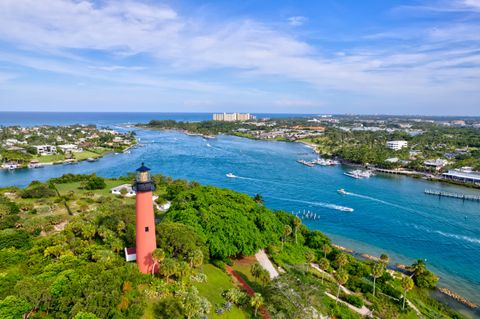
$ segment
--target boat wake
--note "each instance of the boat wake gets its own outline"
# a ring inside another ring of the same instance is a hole
[[[417,225],[415,224],[410,225],[412,226],[418,230],[424,231],[424,232],[437,234],[444,237],[456,239],[468,242],[475,244],[480,245],[480,238],[477,238],[464,235],[450,233],[437,230],[430,229],[426,227]]]
[[[412,212],[417,213],[419,213],[419,211],[412,209],[399,205],[389,202],[376,198],[370,196],[364,195],[359,194],[346,191],[345,191],[341,194],[352,196],[369,200],[384,204],[389,206],[393,207]]]
[[[306,204],[314,206],[326,208],[334,210],[344,211],[348,212],[352,212],[355,210],[352,208],[348,207],[329,203],[321,202],[315,202],[300,200],[284,198],[282,198],[271,196],[263,196],[265,197],[283,201],[295,202],[300,203]]]

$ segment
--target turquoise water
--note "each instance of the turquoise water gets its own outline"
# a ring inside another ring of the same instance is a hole
[[[399,176],[380,175],[364,180],[356,180],[343,175],[346,167],[318,167],[310,168],[295,162],[299,158],[309,159],[316,156],[304,145],[293,143],[257,141],[228,136],[220,136],[214,139],[189,136],[175,132],[167,132],[136,130],[143,147],[132,150],[131,154],[109,155],[94,163],[84,162],[74,165],[64,165],[12,172],[0,171],[0,186],[13,185],[24,186],[32,180],[43,180],[66,173],[88,173],[93,172],[106,177],[120,176],[134,170],[142,160],[155,172],[217,186],[229,188],[252,195],[261,192],[268,207],[290,211],[308,210],[320,215],[320,219],[303,221],[310,227],[328,233],[338,244],[372,254],[388,253],[394,262],[411,263],[418,258],[426,259],[427,263],[441,278],[441,285],[446,286],[479,304],[480,302],[480,203],[423,195],[423,189],[430,188],[456,192],[479,193],[474,190]],[[353,214],[338,210],[338,205],[354,208]],[[343,187],[350,195],[340,195],[335,191]],[[239,177],[232,179],[224,175],[230,172]]]

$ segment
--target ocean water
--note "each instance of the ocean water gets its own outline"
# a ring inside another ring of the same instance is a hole
[[[480,303],[480,218],[480,202],[467,201],[423,195],[424,188],[478,194],[476,190],[401,176],[379,175],[363,180],[356,180],[343,175],[349,167],[318,167],[310,168],[296,163],[297,158],[312,159],[316,157],[307,146],[296,143],[257,141],[229,136],[219,136],[213,139],[185,135],[177,132],[136,130],[142,146],[132,150],[130,154],[111,154],[94,163],[84,162],[73,165],[60,165],[31,170],[0,171],[0,186],[14,185],[24,186],[33,180],[44,180],[67,173],[93,173],[107,177],[119,176],[135,170],[143,160],[156,173],[197,181],[206,184],[229,188],[252,195],[258,193],[262,194],[268,207],[293,212],[306,210],[316,213],[320,219],[303,221],[311,228],[320,230],[332,237],[335,242],[361,252],[378,255],[386,251],[391,257],[392,261],[410,264],[417,259],[425,259],[428,266],[441,277],[440,285],[445,286],[463,295],[476,303]],[[118,124],[145,122],[159,116],[142,114],[138,117],[107,119],[95,122],[96,117],[68,119],[51,124],[61,124],[82,122],[114,126]],[[201,120],[211,115],[176,115],[187,120]],[[42,120],[37,117],[23,123],[19,120],[13,124],[33,125]],[[343,188],[349,193],[343,196],[337,193],[338,188]],[[342,211],[340,207],[350,207],[355,210],[351,213]],[[0,120],[0,124],[13,123],[16,119]],[[227,178],[224,174],[232,172],[238,178]]]

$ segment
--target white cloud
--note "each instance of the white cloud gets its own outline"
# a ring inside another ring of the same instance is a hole
[[[185,16],[167,6],[127,1],[108,1],[99,6],[87,1],[33,0],[1,0],[0,5],[0,40],[7,41],[18,49],[13,53],[0,53],[0,60],[50,72],[90,78],[121,84],[200,92],[211,94],[219,93],[236,95],[247,94],[257,87],[253,84],[248,89],[236,87],[228,80],[241,79],[246,83],[259,83],[266,77],[281,81],[300,81],[319,92],[343,91],[365,96],[395,98],[399,96],[436,97],[440,92],[453,94],[479,86],[478,46],[479,25],[464,22],[445,24],[436,29],[384,30],[370,36],[370,40],[397,37],[403,42],[399,45],[387,45],[383,47],[343,47],[341,54],[326,54],[321,42],[316,46],[258,21],[250,20],[239,20],[228,22],[206,22]],[[201,71],[220,71],[229,71],[224,84],[195,77]],[[313,106],[308,100],[277,98],[275,105]],[[132,65],[121,62],[137,54],[145,55],[151,61],[144,65]],[[473,8],[478,5],[479,0],[466,0],[456,3],[455,9],[461,6]],[[289,25],[298,26],[308,21],[305,17],[296,16],[288,19]],[[470,42],[464,46],[452,45],[458,39]],[[466,63],[474,65],[469,68],[461,67]],[[185,99],[195,102],[207,99]],[[99,58],[91,52],[100,53]]]
[[[303,16],[292,16],[287,19],[289,25],[294,26],[301,26],[308,22],[308,18]]]

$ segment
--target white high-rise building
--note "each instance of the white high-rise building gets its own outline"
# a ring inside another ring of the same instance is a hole
[[[230,122],[239,121],[247,121],[255,118],[255,116],[254,116],[249,113],[217,113],[213,114],[213,120],[216,121],[226,121]]]

